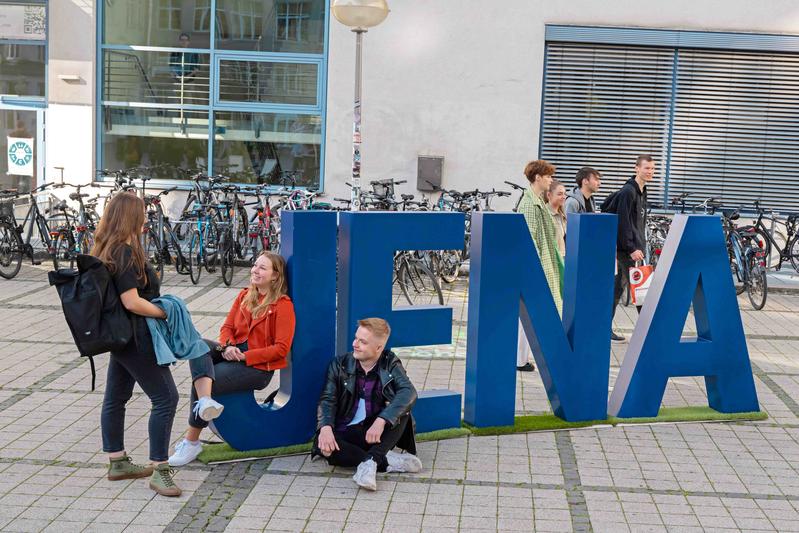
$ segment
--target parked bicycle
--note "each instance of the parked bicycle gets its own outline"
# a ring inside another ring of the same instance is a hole
[[[779,271],[784,262],[790,262],[791,266],[799,273],[799,213],[787,213],[787,218],[783,220],[778,219],[779,214],[772,210],[763,208],[758,201],[754,201],[754,209],[758,216],[752,227],[756,233],[758,245],[764,250],[766,258],[766,265]],[[776,229],[777,224],[784,225],[786,229],[785,233]],[[771,228],[767,227],[766,221],[770,222]]]
[[[35,227],[40,240],[48,254],[52,257],[54,253],[54,244],[48,221],[38,206],[37,194],[49,188],[60,188],[62,184],[47,183],[33,189],[27,193],[20,193],[15,190],[8,190],[0,191],[0,276],[7,279],[11,279],[17,275],[20,269],[23,256],[29,257],[33,265],[41,264],[40,260],[36,258],[32,240]],[[30,204],[22,223],[18,225],[14,211],[14,200],[25,194],[29,196]]]
[[[746,291],[751,304],[755,310],[761,310],[766,302],[768,289],[765,260],[765,252],[756,242],[756,230],[752,227],[737,227],[735,223],[740,217],[740,211],[737,209],[726,212],[722,211],[722,218],[733,280],[736,286],[736,292],[740,294]]]

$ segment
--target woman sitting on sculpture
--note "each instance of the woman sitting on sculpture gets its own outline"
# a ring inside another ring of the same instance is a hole
[[[250,286],[240,292],[229,311],[220,331],[219,344],[208,341],[212,349],[207,355],[190,361],[193,386],[191,392],[191,407],[186,437],[176,445],[174,454],[169,457],[170,466],[182,466],[194,460],[202,450],[199,440],[202,429],[222,413],[224,406],[211,397],[240,391],[261,390],[267,387],[275,370],[286,368],[295,330],[295,317],[293,305],[287,294],[286,262],[282,256],[269,252],[262,252],[251,269]]]

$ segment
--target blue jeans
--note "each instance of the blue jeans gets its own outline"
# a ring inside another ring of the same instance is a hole
[[[223,359],[222,352],[217,349],[219,344],[206,339],[205,342],[209,345],[210,351],[206,355],[190,360],[190,366],[192,378],[191,399],[188,423],[192,428],[206,428],[209,423],[194,414],[193,407],[198,398],[193,382],[200,377],[208,377],[213,380],[212,391],[212,397],[233,392],[261,390],[267,387],[273,375],[273,371],[266,371],[247,366],[244,361],[228,361]],[[247,351],[247,342],[237,345],[242,352]]]

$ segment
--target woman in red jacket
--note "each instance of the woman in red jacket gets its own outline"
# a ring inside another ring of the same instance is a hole
[[[186,436],[175,448],[175,453],[168,458],[170,466],[182,466],[194,460],[202,449],[199,439],[202,430],[212,420],[220,415],[224,407],[211,397],[238,391],[263,390],[269,383],[275,371],[286,367],[295,329],[295,317],[293,305],[287,294],[286,263],[282,256],[269,252],[262,252],[251,269],[250,286],[240,292],[232,306],[221,328],[219,341],[206,356],[190,360],[193,385],[191,392],[192,407],[189,417],[189,426]]]

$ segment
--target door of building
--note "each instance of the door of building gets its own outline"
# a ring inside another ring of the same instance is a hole
[[[26,192],[43,183],[45,162],[44,147],[44,110],[32,107],[11,104],[0,102],[0,189],[16,189],[22,192]]]

